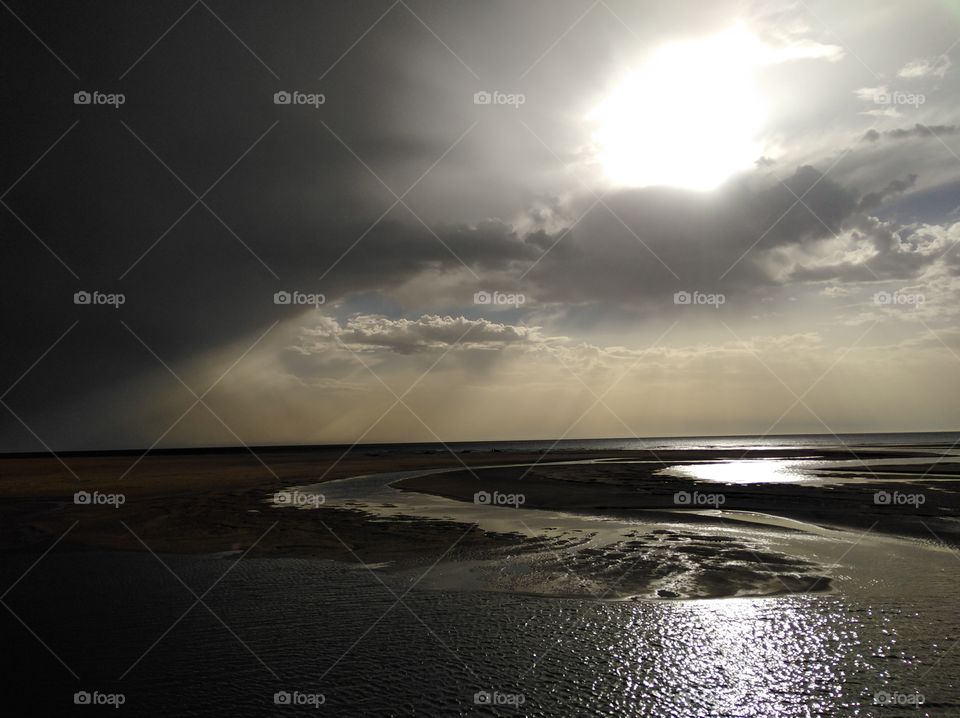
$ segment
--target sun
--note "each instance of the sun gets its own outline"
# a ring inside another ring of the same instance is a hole
[[[592,140],[607,179],[615,185],[637,187],[661,185],[698,190],[711,190],[733,174],[748,167],[763,154],[757,139],[767,114],[766,104],[756,86],[755,73],[764,62],[763,44],[741,25],[704,39],[668,44],[653,52],[639,70],[625,78],[587,118],[597,127]]]

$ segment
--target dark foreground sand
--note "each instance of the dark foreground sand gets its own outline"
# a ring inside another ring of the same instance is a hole
[[[97,549],[186,553],[245,552],[253,556],[294,556],[390,565],[393,571],[429,565],[439,558],[462,567],[508,555],[525,568],[505,589],[523,593],[534,577],[554,595],[648,596],[652,597],[754,595],[829,590],[831,577],[804,557],[760,551],[753,546],[700,530],[720,519],[688,512],[676,514],[675,491],[723,492],[727,500],[723,508],[786,516],[821,525],[861,529],[960,544],[960,480],[844,485],[693,485],[690,481],[652,475],[659,464],[597,464],[547,467],[544,462],[606,458],[651,459],[650,452],[565,452],[540,453],[403,451],[385,451],[317,449],[240,451],[151,455],[138,462],[135,454],[40,457],[0,458],[0,551],[41,553],[61,536],[58,552]],[[405,480],[397,488],[472,502],[475,491],[524,493],[526,509],[553,509],[637,520],[681,522],[685,530],[639,531],[601,549],[586,546],[590,537],[563,532],[532,536],[523,530],[486,531],[456,522],[407,517],[380,519],[363,511],[324,506],[311,511],[268,506],[268,500],[280,488],[377,472],[460,467],[457,472]],[[743,451],[660,451],[656,457],[668,463],[743,457]],[[925,493],[923,506],[878,506],[872,494],[879,490]],[[73,493],[81,490],[123,494],[123,506],[73,504]],[[847,451],[817,451],[750,452],[749,458],[819,456],[837,460],[853,458]],[[473,576],[451,568],[444,582],[468,585]],[[495,464],[543,462],[521,478],[526,469],[485,468]],[[550,566],[551,558],[578,546],[583,544],[563,566]],[[871,455],[907,457],[924,455],[908,450],[875,452]],[[957,469],[944,463],[937,473]]]

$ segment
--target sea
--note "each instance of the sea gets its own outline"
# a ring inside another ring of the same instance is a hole
[[[654,438],[552,439],[523,440],[517,441],[434,442],[396,444],[364,444],[362,449],[379,453],[421,451],[444,451],[451,449],[458,452],[469,451],[527,451],[531,452],[575,450],[598,451],[647,450],[711,450],[784,449],[868,447],[948,447],[960,445],[960,432],[939,431],[935,432],[914,432],[760,435],[665,437]]]

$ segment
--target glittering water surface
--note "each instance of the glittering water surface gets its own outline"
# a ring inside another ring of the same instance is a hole
[[[766,459],[764,460],[736,460],[717,462],[707,462],[677,465],[660,471],[669,475],[689,477],[706,481],[739,484],[762,483],[796,483],[815,480],[813,476],[804,473],[801,468],[813,462]]]
[[[912,477],[934,480],[942,476],[936,471],[940,460],[939,453],[928,458],[861,459],[841,460],[798,459],[759,459],[707,461],[673,465],[655,472],[667,476],[676,476],[729,484],[797,483],[847,483],[867,480],[873,482],[899,482]],[[886,473],[896,466],[926,466],[922,471],[910,474]],[[944,452],[953,461],[960,460],[960,453],[956,449]],[[886,471],[878,473],[873,470],[882,467]],[[838,475],[835,470],[843,471],[843,475]]]
[[[317,715],[739,716],[960,715],[960,650],[950,650],[960,635],[953,595],[944,595],[941,582],[917,587],[912,597],[878,595],[870,600],[833,595],[699,601],[609,602],[415,590],[403,596],[408,579],[385,574],[386,587],[364,569],[329,562],[292,559],[243,559],[205,598],[211,611],[199,604],[168,631],[196,599],[154,557],[144,554],[52,554],[5,598],[9,605],[81,678],[77,681],[6,611],[2,618],[5,691],[27,693],[34,713],[72,710],[72,693],[80,687],[126,693],[125,715],[291,715],[291,708],[272,703],[276,690],[322,693],[327,700]],[[230,567],[233,559],[164,556],[170,568],[200,595]],[[524,698],[520,708],[475,705],[475,694],[481,691]],[[905,701],[923,695],[921,709],[874,705],[877,694]],[[26,558],[3,565],[3,575],[17,576],[28,564]]]

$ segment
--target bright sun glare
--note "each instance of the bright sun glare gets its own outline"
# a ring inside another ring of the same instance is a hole
[[[766,114],[765,105],[755,86],[754,73],[765,62],[763,44],[742,26],[702,39],[665,45],[654,52],[637,72],[626,78],[589,116],[598,128],[593,138],[607,178],[616,185],[635,186],[665,185],[698,190],[711,190],[732,174],[751,165],[762,154],[757,138]]]

